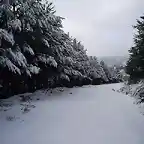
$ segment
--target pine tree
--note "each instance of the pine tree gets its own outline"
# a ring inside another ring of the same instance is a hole
[[[112,81],[112,77],[109,67],[103,62],[105,61],[101,61],[100,63],[109,81]]]
[[[28,87],[28,91],[32,91],[36,89],[46,87],[48,86],[47,81],[49,76],[50,76],[48,72],[54,71],[57,66],[57,63],[54,58],[55,52],[56,51],[52,52],[53,48],[57,45],[61,45],[61,39],[58,39],[57,35],[59,36],[63,34],[60,28],[62,27],[61,22],[61,18],[53,15],[53,10],[51,4],[45,5],[42,4],[41,1],[37,1],[29,0],[31,1],[24,0],[26,1],[15,1],[15,5],[12,2],[12,5],[5,3],[1,6],[0,24],[1,50],[1,62],[0,62],[2,70],[1,73],[2,84],[5,90],[9,89],[11,94],[16,93],[23,92]],[[17,7],[15,9],[10,7],[15,7],[13,6]],[[18,88],[23,84],[22,88]],[[5,14],[7,17],[5,21]],[[9,75],[9,78],[6,76]]]
[[[112,82],[116,83],[117,82],[122,82],[123,80],[123,76],[122,71],[123,71],[125,70],[120,68],[122,67],[118,66],[114,65],[114,66],[109,67],[109,70],[111,74],[112,80]]]
[[[126,72],[130,75],[130,79],[136,81],[141,79],[144,78],[144,16],[143,16],[138,20],[137,21],[137,25],[133,27],[136,31],[135,35],[134,36],[134,46],[129,50],[130,56],[129,60],[128,60],[126,68]]]

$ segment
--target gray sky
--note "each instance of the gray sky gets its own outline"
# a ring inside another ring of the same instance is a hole
[[[65,32],[70,32],[70,36],[71,35],[81,41],[83,41],[82,42],[87,50],[89,55],[102,56],[120,55],[124,55],[128,54],[128,49],[132,46],[133,42],[133,32],[132,25],[135,25],[136,21],[136,19],[144,13],[144,0],[51,0],[54,2],[57,13],[57,15],[59,15],[65,18],[64,22],[63,23]]]

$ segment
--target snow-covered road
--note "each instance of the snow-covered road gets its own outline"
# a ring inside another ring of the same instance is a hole
[[[2,113],[0,121],[0,143],[3,144],[144,144],[144,116],[141,115],[137,106],[133,104],[133,100],[129,97],[112,90],[113,88],[116,89],[120,87],[120,84],[111,84],[113,85],[92,86],[88,86],[80,88],[67,89],[67,90],[63,92],[54,94],[54,96],[49,97],[45,100],[42,100],[35,102],[36,107],[27,114],[20,114],[17,112],[21,120],[11,121],[7,121],[3,118],[7,115],[14,114],[15,116],[18,106],[15,106],[14,110],[9,110],[8,112]]]

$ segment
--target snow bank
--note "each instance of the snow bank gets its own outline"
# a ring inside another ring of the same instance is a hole
[[[125,84],[117,91],[123,93],[130,96],[135,98],[136,99],[136,103],[143,103],[144,101],[144,82],[142,81],[137,84],[127,85],[129,84]]]

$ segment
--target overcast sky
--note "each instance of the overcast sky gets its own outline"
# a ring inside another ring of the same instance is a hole
[[[51,0],[54,2],[57,13],[57,15],[59,15],[65,18],[64,22],[63,23],[65,32],[70,32],[70,36],[71,35],[81,41],[83,41],[82,42],[87,50],[89,55],[102,56],[124,55],[128,54],[128,49],[132,46],[133,42],[133,32],[132,25],[135,25],[136,21],[136,19],[144,13],[144,0]]]

